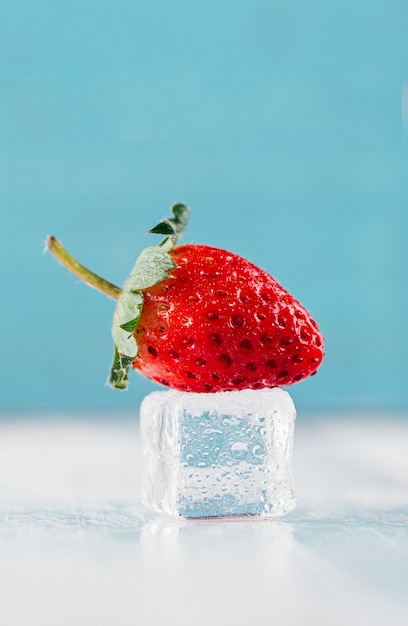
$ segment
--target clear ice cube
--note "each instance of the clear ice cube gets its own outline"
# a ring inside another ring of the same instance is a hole
[[[292,510],[295,504],[292,470],[293,437],[296,412],[291,396],[280,388],[234,391],[209,394],[188,393],[173,390],[153,392],[143,400],[140,413],[142,442],[145,459],[143,490],[144,505],[157,511],[184,518],[200,518],[242,516],[273,517],[282,515]]]

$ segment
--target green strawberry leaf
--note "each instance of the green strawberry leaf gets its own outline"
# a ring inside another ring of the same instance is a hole
[[[136,326],[141,314],[143,305],[143,296],[140,292],[134,291],[122,291],[119,297],[114,313],[112,332],[115,344],[119,354],[133,359],[137,356],[138,348],[134,333]]]
[[[148,288],[168,278],[170,271],[176,267],[169,253],[186,229],[189,215],[189,208],[183,204],[174,204],[172,208],[173,217],[163,220],[148,232],[167,236],[159,245],[145,248],[139,256],[131,272],[127,278],[119,295],[114,314],[112,331],[115,347],[113,362],[110,373],[109,383],[115,388],[126,389],[128,384],[128,372],[131,365],[138,353],[138,347],[135,336],[135,331],[141,315],[143,306],[143,290]]]
[[[112,331],[115,347],[113,362],[110,373],[109,382],[115,388],[124,389],[127,387],[128,375],[128,371],[132,363],[138,352],[138,348],[134,333],[136,327],[141,314],[143,303],[143,296],[140,292],[130,291],[122,291],[118,299],[114,314]]]
[[[152,286],[168,278],[168,272],[176,267],[169,254],[159,246],[152,246],[144,249],[138,258],[134,266],[124,284],[123,291],[136,290],[142,290]]]
[[[109,380],[110,385],[115,388],[122,389],[126,389],[128,385],[128,375],[129,369],[132,363],[133,359],[126,357],[120,356],[118,350],[115,345],[113,364],[111,368]]]
[[[162,220],[160,223],[150,230],[149,229],[149,234],[171,235],[174,235],[174,226],[166,220]]]
[[[189,216],[189,209],[184,203],[177,203],[172,206],[171,209],[173,216],[162,220],[148,232],[154,234],[159,234],[169,236],[159,245],[168,251],[175,245],[186,229],[187,227]]]
[[[133,333],[137,325],[138,321],[139,318],[133,318],[135,319],[131,320],[130,321],[120,325],[120,328],[130,333]]]

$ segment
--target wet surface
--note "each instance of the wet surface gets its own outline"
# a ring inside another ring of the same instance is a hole
[[[123,626],[138,624],[239,624],[258,623],[298,626],[313,624],[405,625],[408,621],[407,581],[408,573],[408,421],[388,416],[315,419],[299,417],[295,440],[294,468],[298,507],[284,518],[267,521],[185,521],[152,514],[140,505],[141,458],[137,420],[126,418],[82,420],[66,415],[66,419],[3,420],[0,425],[0,621],[8,626],[34,625]]]

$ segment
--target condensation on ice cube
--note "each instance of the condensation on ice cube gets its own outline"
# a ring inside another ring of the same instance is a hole
[[[293,440],[296,412],[291,396],[280,388],[236,391],[207,394],[189,393],[172,390],[151,393],[143,401],[141,407],[141,434],[145,459],[143,497],[144,504],[157,511],[184,518],[200,518],[242,516],[270,517],[283,515],[295,507],[292,467]]]

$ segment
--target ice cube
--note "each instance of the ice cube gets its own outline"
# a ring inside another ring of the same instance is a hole
[[[212,393],[189,393],[172,390],[153,392],[144,399],[141,406],[141,435],[145,460],[143,494],[144,504],[152,509],[182,518],[198,518],[244,516],[270,517],[282,515],[292,510],[295,504],[291,462],[296,411],[291,396],[280,388]]]

